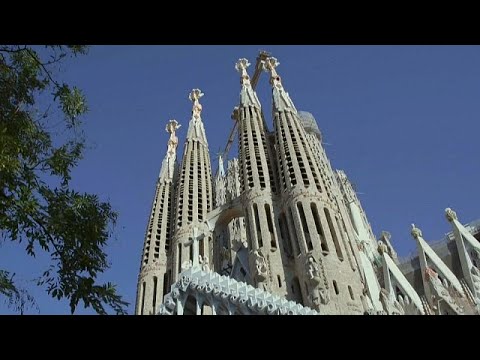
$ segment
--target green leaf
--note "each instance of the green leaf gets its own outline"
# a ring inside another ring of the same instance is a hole
[[[72,313],[80,302],[101,314],[106,314],[109,307],[116,313],[124,313],[127,305],[112,284],[97,284],[97,277],[110,268],[105,250],[117,217],[116,213],[108,202],[103,202],[94,194],[81,193],[70,187],[71,172],[82,158],[85,142],[79,130],[81,116],[88,112],[87,100],[81,90],[72,84],[63,83],[57,72],[58,67],[68,56],[86,55],[88,48],[82,45],[51,45],[42,49],[21,45],[0,45],[0,232],[7,238],[16,243],[26,242],[25,251],[35,261],[36,252],[40,251],[50,256],[50,265],[36,281],[55,299],[68,299]],[[0,273],[0,295],[5,296],[22,314],[27,304],[34,305],[33,299],[25,289],[16,286],[11,275],[5,270]],[[61,110],[60,116],[49,108]],[[58,124],[58,118],[65,120]]]

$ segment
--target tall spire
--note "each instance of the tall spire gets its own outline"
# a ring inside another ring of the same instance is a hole
[[[192,111],[192,117],[189,123],[189,126],[187,134],[187,139],[198,140],[206,146],[208,146],[205,130],[202,122],[201,113],[203,108],[199,101],[200,98],[204,96],[204,93],[199,89],[193,89],[189,95],[189,99],[193,102]]]
[[[345,229],[341,221],[344,214],[340,214],[329,193],[329,188],[326,182],[333,177],[333,173],[318,160],[314,153],[315,148],[313,147],[292,100],[283,87],[282,80],[277,71],[279,63],[275,57],[267,57],[263,63],[263,69],[270,73],[270,83],[272,87],[272,114],[275,138],[275,151],[281,191],[281,205],[280,213],[285,215],[287,227],[291,229],[292,237],[293,261],[297,268],[304,267],[307,259],[312,255],[319,266],[322,281],[314,284],[300,275],[298,285],[309,305],[327,313],[336,311],[336,305],[328,300],[333,297],[346,307],[348,302],[361,313],[360,296],[354,297],[338,290],[336,283],[341,281],[348,282],[350,294],[363,294],[362,276],[357,271],[353,259],[355,255],[352,244],[353,238],[345,235]],[[329,172],[328,176],[322,176],[322,171]],[[319,297],[315,294],[325,294]]]
[[[266,133],[267,133],[259,101],[256,94],[251,85],[249,76],[246,69],[250,65],[247,59],[240,58],[235,67],[241,76],[240,102],[238,109],[240,177],[243,194],[242,204],[246,214],[245,219],[247,234],[249,257],[249,263],[251,278],[257,288],[274,290],[285,295],[287,291],[285,286],[286,280],[282,265],[285,260],[285,254],[279,236],[280,232],[273,220],[275,212],[272,195],[276,190],[272,164],[273,156],[270,145],[267,140]]]
[[[185,143],[181,168],[179,170],[179,176],[176,199],[175,232],[173,236],[173,249],[170,267],[173,279],[176,280],[178,275],[182,270],[182,265],[190,263],[195,264],[198,256],[209,258],[209,252],[211,248],[211,236],[206,235],[207,228],[204,223],[207,213],[213,209],[212,184],[212,175],[208,144],[201,117],[202,106],[198,100],[204,95],[200,89],[193,89],[188,96],[193,103],[192,114]],[[194,231],[199,236],[192,237]]]
[[[153,202],[145,236],[137,293],[136,307],[135,314],[156,314],[163,297],[168,291],[171,278],[170,274],[167,270],[167,255],[169,252],[172,229],[171,222],[175,188],[174,179],[174,173],[176,157],[176,149],[178,145],[178,139],[175,132],[181,125],[175,120],[170,120],[166,126],[166,130],[170,135],[167,145],[167,152],[163,160],[158,180],[156,186],[155,196]]]
[[[283,87],[281,79],[276,70],[276,69],[280,64],[275,57],[268,57],[263,63],[263,70],[270,73],[270,82],[272,86],[273,92],[273,101],[274,111],[282,112],[288,110],[296,113],[297,111],[288,93]]]
[[[162,164],[161,170],[159,176],[159,181],[172,181],[174,175],[174,171],[176,156],[176,151],[178,144],[178,139],[175,133],[181,126],[176,120],[170,120],[166,126],[166,130],[170,135],[167,145],[167,152]]]
[[[256,93],[253,89],[251,85],[250,78],[248,74],[246,69],[251,65],[246,58],[241,58],[236,62],[235,68],[241,75],[241,79],[240,81],[242,86],[240,94],[240,106],[256,106],[261,109],[261,106]]]

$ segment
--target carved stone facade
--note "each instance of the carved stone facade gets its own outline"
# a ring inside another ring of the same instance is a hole
[[[343,171],[333,169],[323,147],[321,133],[313,115],[297,110],[277,71],[279,61],[272,57],[263,57],[256,67],[257,71],[263,68],[269,75],[272,92],[272,130],[268,129],[260,101],[248,73],[249,61],[241,58],[234,67],[240,74],[240,97],[233,116],[238,128],[238,158],[229,159],[225,172],[223,154],[218,155],[218,173],[212,175],[207,139],[202,120],[201,90],[193,89],[189,97],[193,104],[181,165],[175,165],[178,140],[174,132],[180,125],[173,120],[166,126],[170,135],[166,156],[162,166],[146,235],[138,286],[136,314],[194,314],[198,315],[241,314],[398,314],[477,314],[480,307],[480,244],[466,227],[459,223],[455,212],[448,208],[445,215],[454,228],[449,242],[456,247],[454,257],[459,265],[451,269],[447,259],[437,254],[423,238],[421,230],[414,226],[412,232],[418,248],[416,276],[413,280],[407,266],[400,261],[390,241],[390,233],[384,232],[376,239],[352,183]],[[258,80],[258,72],[252,78]]]

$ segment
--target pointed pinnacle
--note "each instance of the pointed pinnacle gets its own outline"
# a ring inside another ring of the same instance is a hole
[[[245,58],[240,58],[235,65],[235,69],[239,72],[243,74],[242,75],[246,73],[246,69],[251,65],[247,59]]]
[[[194,118],[197,119],[199,118],[202,110],[202,106],[199,102],[199,99],[204,96],[204,93],[199,89],[194,89],[189,93],[189,98],[193,103],[192,113]]]
[[[198,102],[199,99],[204,96],[204,93],[199,89],[192,89],[192,90],[189,95],[189,99],[193,102]]]
[[[169,134],[175,133],[175,131],[181,127],[181,123],[180,125],[177,120],[173,119],[170,119],[166,126],[166,132],[171,133]]]
[[[457,213],[450,208],[446,208],[445,210],[445,214],[448,221],[451,222],[454,220],[458,220]]]
[[[411,224],[412,227],[411,234],[413,237],[413,238],[417,239],[419,237],[423,237],[421,230],[414,225],[416,224]]]

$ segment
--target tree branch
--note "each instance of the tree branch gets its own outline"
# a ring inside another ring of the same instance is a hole
[[[53,78],[48,70],[44,64],[36,58],[31,50],[27,48],[26,50],[30,56],[34,59],[37,64],[41,66],[43,70],[46,74],[52,83],[58,88],[60,88],[61,87],[57,81],[53,79]]]
[[[26,44],[23,48],[13,49],[8,48],[4,47],[0,47],[0,52],[15,53],[21,52],[27,50],[28,50]]]

